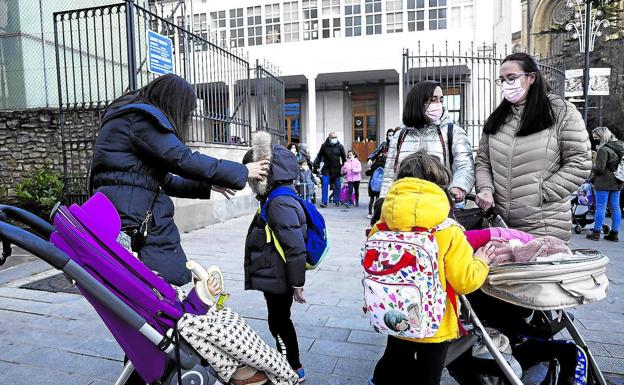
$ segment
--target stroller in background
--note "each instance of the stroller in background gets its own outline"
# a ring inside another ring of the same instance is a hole
[[[515,298],[510,288],[517,290],[524,286],[517,284],[533,272],[559,268],[555,263],[539,263],[517,264],[512,263],[503,268],[491,268],[489,277],[482,289],[466,296],[460,296],[464,321],[472,325],[472,332],[451,343],[446,361],[451,376],[461,385],[494,384],[512,384],[535,383],[547,385],[578,384],[607,385],[606,381],[585,341],[574,324],[573,318],[564,308],[583,304],[586,300],[582,297],[574,298],[573,305],[557,306],[552,305],[530,306]],[[494,226],[506,227],[503,220],[490,209],[486,214],[480,208],[469,208],[455,211],[455,218],[468,230]],[[578,270],[586,269],[580,263],[599,264],[602,275],[587,273],[596,286],[600,285],[605,292],[607,283],[604,271],[608,258],[596,251],[576,249],[575,253],[586,255],[585,262],[579,262]],[[496,329],[509,338],[512,349],[513,361],[501,353],[490,337],[484,325]],[[472,347],[479,342],[486,346],[491,356],[488,360],[472,356]],[[574,341],[557,340],[553,337],[565,328]],[[519,362],[523,370],[522,380],[510,365],[511,361]],[[494,277],[506,275],[507,279],[496,286]],[[586,382],[577,371],[579,366],[586,371]],[[530,283],[529,286],[558,285],[554,283]],[[561,283],[567,282],[563,272],[559,278]],[[536,371],[541,377],[534,383]],[[467,198],[474,202],[474,195]],[[539,281],[540,277],[535,277],[535,281]]]
[[[586,226],[594,223],[595,213],[595,206],[594,191],[591,182],[587,181],[580,186],[578,190],[573,193],[571,197],[571,208],[572,220],[574,227],[573,229],[576,234],[581,234],[583,230]],[[606,234],[610,233],[611,228],[607,225],[603,225],[602,231]]]
[[[129,359],[115,385],[124,385],[134,369],[146,383],[166,385],[222,385],[215,373],[194,349],[179,337],[176,324],[185,313],[204,314],[208,310],[193,289],[184,300],[180,300],[175,289],[144,265],[116,241],[121,228],[119,215],[110,201],[103,194],[96,194],[82,206],[61,207],[53,212],[53,226],[27,211],[12,206],[0,205],[0,238],[3,243],[3,258],[10,256],[10,244],[14,244],[30,252],[66,274],[76,285],[100,316]],[[8,218],[27,226],[40,236],[3,222]]]

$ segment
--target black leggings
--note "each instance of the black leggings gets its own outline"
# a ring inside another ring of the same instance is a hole
[[[355,181],[353,182],[348,182],[348,191],[347,202],[353,203],[354,204],[359,204],[359,193],[360,181]],[[351,202],[353,195],[354,191],[355,193],[355,202]]]
[[[369,200],[368,211],[369,215],[373,215],[373,209],[375,201],[380,197],[380,192],[376,192],[372,190],[369,182],[368,190],[368,194],[370,198]]]
[[[293,324],[290,318],[291,314],[291,308],[293,301],[293,288],[283,294],[277,294],[263,293],[267,303],[268,315],[268,323],[270,331],[276,341],[277,350],[281,353],[286,355],[287,360],[293,369],[296,370],[302,367],[300,360],[298,344],[296,332]]]
[[[449,344],[448,342],[438,343],[420,343],[404,340],[389,336],[384,354],[378,362],[374,370],[373,381],[374,385],[397,385],[397,375],[403,377],[402,384],[408,385],[412,384],[425,385],[439,385]],[[404,373],[407,368],[414,375],[412,381],[405,381]]]

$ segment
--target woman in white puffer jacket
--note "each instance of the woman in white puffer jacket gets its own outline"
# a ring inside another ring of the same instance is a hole
[[[474,183],[474,162],[472,154],[472,148],[465,130],[454,123],[443,106],[443,91],[437,82],[429,81],[423,81],[416,84],[407,95],[403,115],[403,126],[396,132],[391,140],[384,172],[384,179],[380,196],[385,197],[390,185],[395,181],[396,171],[402,160],[411,154],[423,150],[430,154],[438,157],[452,171],[453,177],[448,191],[458,201],[464,200],[466,194],[472,190]]]

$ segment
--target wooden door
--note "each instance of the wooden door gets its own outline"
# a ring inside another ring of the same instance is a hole
[[[364,165],[368,155],[376,149],[377,145],[378,128],[377,109],[377,94],[354,94],[352,97],[352,149],[357,153],[360,160]]]

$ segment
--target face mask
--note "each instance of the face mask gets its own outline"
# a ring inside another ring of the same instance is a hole
[[[425,113],[428,118],[433,122],[438,122],[442,116],[443,112],[443,108],[442,103],[430,103],[427,107]]]
[[[387,141],[389,141],[393,138],[394,134],[391,133],[387,135]]]
[[[292,151],[291,152],[295,155],[297,154],[297,150],[294,148],[290,150]]]
[[[338,139],[336,138],[331,138],[330,141],[330,143],[334,145],[338,143]]]
[[[505,99],[511,103],[515,104],[521,101],[525,96],[528,90],[522,87],[521,82],[518,78],[511,84],[506,83],[508,82],[503,82],[502,89],[502,94]]]

